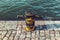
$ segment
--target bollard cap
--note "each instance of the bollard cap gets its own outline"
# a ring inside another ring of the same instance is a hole
[[[28,16],[34,16],[36,12],[34,11],[29,10],[25,12],[25,15]]]

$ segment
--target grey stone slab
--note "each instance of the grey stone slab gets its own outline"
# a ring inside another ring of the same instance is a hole
[[[0,21],[0,29],[1,31],[4,27],[5,29],[5,21]]]
[[[26,37],[31,38],[32,36],[31,37],[31,32],[26,32]]]
[[[26,25],[25,25],[25,21],[2,21],[2,22],[0,22],[1,25],[3,26],[4,25],[6,26],[3,28],[2,26],[1,29],[3,29],[4,30],[4,28],[6,29],[15,29],[15,30],[12,30],[7,32],[7,31],[0,31],[0,39],[2,39],[2,38],[6,40],[8,39],[8,40],[59,40],[60,39],[60,36],[59,35],[60,35],[60,30],[59,31],[58,30],[55,30],[55,34],[53,30],[45,30],[45,31],[44,30],[36,30],[31,32],[27,32],[24,30],[22,29],[22,27],[25,27]],[[50,24],[54,24],[54,22],[50,21],[51,23],[50,23],[47,21],[47,23],[44,21],[45,23],[44,23],[41,20],[40,23],[42,22],[42,24],[39,24],[39,21],[38,22],[36,20],[37,24],[36,25],[41,25],[46,23],[46,24],[49,24],[50,25]],[[11,32],[13,33],[10,35]],[[7,35],[5,36],[5,34]],[[19,25],[16,25],[19,24]],[[5,24],[6,24],[6,25]],[[55,26],[55,25],[54,25]],[[51,27],[51,26],[50,26]],[[7,33],[7,34],[6,33]],[[10,36],[9,36],[10,35]]]
[[[20,24],[25,25],[26,24],[25,21],[17,21],[19,25]]]
[[[55,37],[55,40],[60,40],[60,37]]]
[[[41,38],[42,37],[46,35],[44,33],[40,33]]]
[[[17,30],[15,34],[14,35],[14,37],[15,35],[14,40],[18,40],[20,38],[20,34]]]
[[[8,31],[6,35],[6,37],[9,37],[11,35],[11,31]]]
[[[1,38],[0,40],[2,40]]]
[[[60,37],[60,35],[58,30],[55,30],[55,36]]]
[[[15,37],[16,35],[16,31],[12,31],[12,32],[8,40],[13,40],[17,37]]]
[[[8,38],[6,37],[4,37],[3,40],[8,40]]]
[[[55,21],[56,24],[60,24],[60,21]]]
[[[49,30],[45,30],[45,37],[46,39],[50,39],[50,37]]]
[[[45,24],[55,24],[55,21],[54,21],[48,20],[50,21],[45,21]]]
[[[17,21],[6,21],[5,25],[6,29],[16,29],[17,23]]]
[[[46,38],[44,37],[40,37],[40,40],[46,40]]]
[[[18,40],[19,36],[16,35],[14,39],[14,40]]]
[[[57,30],[55,30],[55,34],[59,34],[59,31]]]
[[[45,30],[41,30],[40,33],[41,38],[42,37],[45,36],[44,31]]]
[[[50,34],[51,38],[52,37],[56,36],[54,34]]]
[[[13,40],[13,37],[11,35],[8,40]]]
[[[38,37],[40,37],[39,32],[39,30],[34,31],[36,32],[35,36]]]
[[[51,40],[56,40],[55,37],[51,37]]]
[[[51,37],[54,37],[55,35],[55,31],[54,30],[50,30],[49,34],[50,34]]]
[[[25,38],[25,36],[26,35],[22,34],[21,33],[20,38]]]
[[[15,34],[16,32],[17,31],[12,31],[12,34]]]
[[[2,38],[6,35],[7,31],[0,31],[1,35],[0,33],[0,38]]]
[[[31,38],[31,40],[35,40],[35,38]]]
[[[60,34],[55,34],[55,36],[60,37]]]
[[[35,37],[35,40],[39,40],[38,36],[36,39]]]
[[[36,31],[34,31],[31,33],[31,37],[34,38],[36,37]]]
[[[2,34],[1,36],[0,34],[0,38],[3,38]]]
[[[51,39],[47,39],[45,40],[49,40]]]
[[[19,40],[25,40],[25,38],[19,38]]]
[[[25,40],[30,40],[30,38],[25,38]]]
[[[20,35],[22,32],[18,30],[18,31],[15,32]]]

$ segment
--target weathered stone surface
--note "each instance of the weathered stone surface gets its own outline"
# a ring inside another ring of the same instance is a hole
[[[22,34],[21,33],[20,38],[25,38],[25,36],[26,35]]]
[[[25,40],[30,40],[30,38],[25,38]]]
[[[45,37],[40,37],[40,40],[45,40]]]
[[[6,37],[9,37],[11,35],[11,31],[8,31],[6,35]]]
[[[8,38],[6,37],[4,37],[3,40],[8,40]]]
[[[56,40],[55,37],[51,37],[51,40]]]
[[[32,37],[30,32],[26,32],[26,37],[31,38]]]
[[[60,30],[37,30],[30,32],[26,32],[26,31],[21,28],[25,26],[26,26],[25,23],[25,21],[21,22],[23,21],[5,21],[7,22],[3,21],[0,21],[1,28],[0,29],[0,40],[60,40]],[[48,22],[44,21],[45,22],[47,23],[45,24],[52,24],[54,22],[50,21],[52,23],[50,23],[47,21]],[[39,22],[38,20],[38,23],[35,25],[40,25]],[[41,25],[44,24],[41,20],[42,24]],[[6,27],[1,27],[4,26]],[[59,23],[58,21],[57,23]],[[37,21],[36,20],[36,22],[37,22]],[[55,22],[56,22],[56,21],[55,20]],[[6,25],[5,26],[5,24],[6,24]],[[19,24],[19,25],[18,26],[18,24]],[[3,29],[4,28],[6,29]],[[12,31],[12,29],[13,29],[13,30]]]
[[[2,40],[1,38],[0,40]]]

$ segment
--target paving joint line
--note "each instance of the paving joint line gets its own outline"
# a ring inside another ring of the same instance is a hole
[[[6,37],[7,32],[8,34],[8,29],[6,33],[2,39],[3,40],[4,37]]]
[[[11,37],[12,32],[11,30],[11,32],[7,40],[9,40],[10,35]]]
[[[17,33],[17,30],[14,34],[13,39],[14,40],[15,37]]]

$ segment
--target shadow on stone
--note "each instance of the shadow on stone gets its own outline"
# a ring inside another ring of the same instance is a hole
[[[39,26],[35,26],[35,30],[43,30],[47,29],[46,25],[37,25]]]

